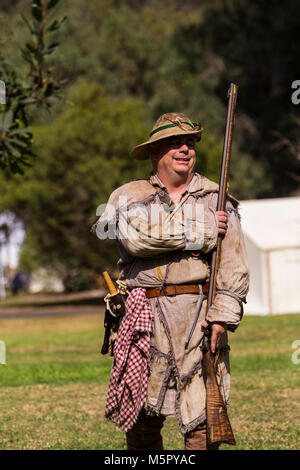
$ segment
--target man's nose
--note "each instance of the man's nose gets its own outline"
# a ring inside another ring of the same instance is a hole
[[[185,143],[181,143],[181,145],[179,149],[180,151],[185,152],[185,153],[189,151],[189,148],[187,144]]]

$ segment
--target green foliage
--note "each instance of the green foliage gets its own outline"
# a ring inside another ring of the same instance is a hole
[[[10,66],[9,62],[0,56],[0,79],[4,81],[6,89],[6,104],[0,105],[0,167],[3,169],[8,168],[14,173],[18,172],[23,174],[22,166],[29,164],[28,160],[28,156],[33,156],[32,149],[32,134],[29,130],[25,107],[28,98],[24,87],[19,81],[14,70]]]
[[[33,128],[36,138],[35,151],[39,157],[34,165],[22,178],[18,177],[5,185],[1,206],[9,208],[24,220],[27,229],[27,237],[21,259],[23,268],[33,268],[37,261],[41,264],[54,266],[62,276],[68,289],[82,289],[88,286],[96,273],[115,262],[117,255],[114,243],[100,243],[96,235],[90,233],[91,226],[97,220],[96,209],[100,203],[106,203],[109,195],[113,189],[135,177],[140,177],[148,173],[147,164],[136,163],[129,154],[136,142],[144,140],[147,134],[147,129],[143,122],[145,118],[145,106],[143,102],[127,98],[122,100],[112,99],[107,96],[102,87],[95,83],[82,83],[80,87],[73,91],[72,99],[74,106],[59,116],[52,125]]]
[[[260,0],[250,3],[246,0],[220,0],[207,9],[202,26],[197,27],[199,40],[211,57],[218,58],[224,63],[218,74],[219,84],[215,91],[219,96],[228,82],[233,81],[239,85],[238,112],[244,117],[240,120],[239,131],[239,140],[243,151],[251,154],[256,161],[264,170],[266,185],[257,186],[256,196],[262,197],[273,196],[283,196],[296,190],[299,186],[300,158],[286,147],[283,155],[282,146],[278,145],[283,136],[291,138],[292,145],[296,143],[294,134],[300,132],[296,122],[300,109],[291,102],[291,83],[297,78],[297,72],[300,67],[300,58],[297,46],[298,20],[300,13],[300,3],[289,0],[283,5],[279,0],[271,2]]]
[[[52,75],[51,70],[46,68],[45,58],[54,52],[60,43],[54,41],[47,44],[54,31],[58,30],[66,18],[52,20],[53,13],[64,4],[63,0],[52,1],[41,0],[32,2],[32,20],[28,20],[21,12],[22,18],[31,36],[31,41],[26,40],[24,45],[20,49],[22,57],[29,66],[29,72],[26,78],[26,85],[17,74],[14,64],[0,54],[0,79],[5,83],[6,91],[6,102],[0,106],[0,168],[16,173],[24,174],[23,167],[31,165],[31,159],[34,155],[32,151],[32,134],[29,130],[28,107],[34,105],[44,109],[48,114],[51,106],[64,98],[59,93],[62,84]],[[49,20],[53,21],[49,26]]]
[[[32,94],[31,98],[33,102],[42,105],[47,109],[54,103],[62,98],[58,93],[61,84],[52,75],[51,70],[47,69],[45,65],[45,61],[46,57],[54,52],[60,43],[52,40],[52,33],[60,29],[66,19],[66,15],[61,19],[52,19],[54,12],[65,3],[63,0],[51,1],[47,4],[47,0],[41,0],[40,2],[32,1],[32,14],[33,20],[29,21],[21,12],[21,16],[29,31],[31,36],[31,41],[26,41],[24,48],[21,48],[21,54],[23,58],[30,65],[29,78],[31,82],[30,90]]]
[[[271,190],[271,182],[264,178],[264,170],[261,164],[257,161],[249,154],[241,152],[237,144],[233,142],[232,154],[230,166],[229,185],[229,192],[239,199],[248,199],[255,198],[257,193],[257,188],[264,187],[264,191]],[[221,158],[223,150],[223,143],[218,141],[215,136],[204,129],[201,141],[197,146],[197,154],[196,171],[219,184],[221,165]]]

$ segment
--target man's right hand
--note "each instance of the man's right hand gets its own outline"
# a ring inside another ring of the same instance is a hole
[[[212,329],[211,338],[211,352],[214,354],[219,347],[221,337],[223,333],[227,330],[227,325],[223,322],[215,322],[211,324],[211,331]],[[202,327],[206,328],[208,327],[208,323],[205,319],[201,324]]]
[[[218,220],[218,233],[222,235],[225,235],[227,230],[227,226],[228,218],[227,213],[223,211],[216,211],[216,215]]]

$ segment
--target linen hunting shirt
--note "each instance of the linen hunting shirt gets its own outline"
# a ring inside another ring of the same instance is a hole
[[[217,220],[215,214],[218,192],[217,184],[196,173],[176,207],[170,200],[167,190],[157,176],[153,172],[148,180],[139,180],[123,185],[111,194],[107,208],[93,228],[102,239],[104,229],[116,235],[121,257],[119,261],[120,277],[130,289],[138,287],[147,288],[162,287],[168,284],[199,284],[199,293],[202,285],[210,279],[210,254],[216,245],[218,233]],[[206,297],[204,296],[199,316],[195,314],[199,294],[184,294],[173,296],[163,296],[149,299],[154,320],[154,328],[151,337],[151,353],[150,374],[147,387],[146,411],[150,414],[161,414],[167,416],[176,416],[183,434],[193,429],[205,420],[206,391],[202,368],[202,354],[201,347],[203,336],[202,321],[206,318],[210,321],[225,322],[229,331],[234,331],[238,326],[242,317],[242,304],[249,289],[249,279],[247,259],[238,211],[238,202],[229,195],[226,204],[228,219],[228,230],[222,242],[222,254],[217,279],[217,295],[206,316]],[[229,368],[229,350],[227,333],[223,333],[221,341],[219,357],[217,363],[217,377],[225,403],[229,404],[230,379]],[[157,217],[152,221],[153,213]]]

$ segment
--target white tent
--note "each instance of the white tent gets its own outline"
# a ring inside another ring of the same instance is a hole
[[[241,222],[247,250],[250,270],[250,289],[245,307],[245,314],[256,314],[260,315],[294,313],[300,313],[300,197],[241,201],[240,206]]]

